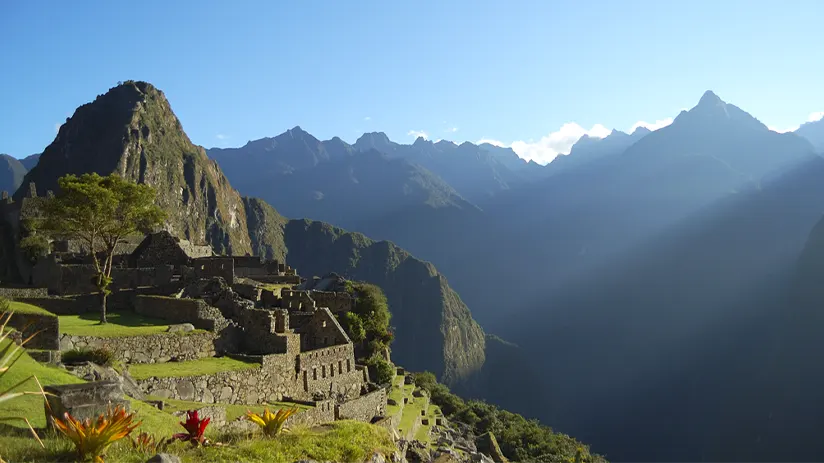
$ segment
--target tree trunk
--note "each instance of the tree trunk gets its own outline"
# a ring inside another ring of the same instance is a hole
[[[101,303],[100,324],[107,324],[107,295],[104,289],[101,293]]]

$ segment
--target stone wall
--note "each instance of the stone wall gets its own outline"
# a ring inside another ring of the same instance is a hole
[[[77,419],[95,418],[100,414],[105,412],[109,407],[120,406],[129,411],[129,402],[125,399],[122,387],[117,381],[99,381],[78,384],[45,386],[44,390],[50,394],[47,398],[49,406],[44,408],[48,422],[54,416],[62,417],[63,412],[68,412]]]
[[[24,339],[39,331],[41,331],[25,345],[28,348],[34,349],[55,350],[59,349],[59,325],[58,318],[54,316],[42,314],[34,314],[15,312],[9,321],[8,326],[13,328],[21,332]]]
[[[315,302],[310,296],[309,291],[301,290],[282,289],[281,291],[282,307],[290,309],[308,311],[314,309],[316,306]]]
[[[357,397],[360,392],[360,388],[364,381],[362,373],[356,369],[352,344],[347,344],[301,353],[298,357],[298,371],[303,384],[303,389],[311,396],[319,393],[327,396],[341,396],[347,398]]]
[[[231,285],[233,291],[242,297],[256,302],[261,299],[262,288],[258,285],[242,283],[236,283]]]
[[[191,257],[186,254],[179,244],[180,240],[172,235],[167,231],[160,231],[160,232],[147,235],[145,238],[130,256],[130,266],[137,267],[152,267],[162,265],[187,265]]]
[[[322,400],[316,402],[313,408],[306,409],[288,418],[286,422],[286,426],[291,427],[303,426],[308,427],[316,426],[322,424],[335,421],[335,404],[333,400]]]
[[[213,277],[222,277],[227,283],[231,284],[234,280],[234,260],[230,257],[205,257],[201,258],[193,259],[192,263],[194,274],[197,279],[207,279]]]
[[[321,308],[313,312],[308,322],[296,330],[301,334],[301,350],[306,351],[351,343],[345,332],[335,317],[328,308]]]
[[[282,284],[297,285],[301,283],[301,277],[298,275],[281,275],[269,274],[267,275],[259,275],[249,276],[247,277],[263,283]]]
[[[286,397],[309,398],[295,379],[294,363],[288,361],[286,354],[276,354],[267,358],[265,366],[244,370],[219,372],[214,374],[185,377],[150,378],[138,381],[138,385],[144,393],[165,398],[198,401],[206,403],[247,404],[256,404],[266,402],[282,401]]]
[[[215,348],[216,334],[211,332],[199,333],[160,333],[152,335],[128,337],[110,337],[78,336],[66,334],[60,335],[59,346],[61,351],[89,348],[104,348],[112,352],[116,359],[129,363],[163,363],[174,360],[182,361],[214,356],[216,353]]]
[[[385,416],[386,412],[386,391],[382,387],[376,390],[344,403],[338,404],[336,412],[336,419],[341,420],[348,419],[369,422],[374,416]]]
[[[288,331],[288,316],[282,313],[259,309],[248,309],[240,312],[240,323],[244,331],[242,339],[242,344],[244,351],[257,354],[290,354],[293,361],[300,351],[300,335]],[[277,325],[280,319],[280,326]]]
[[[198,299],[177,298],[161,296],[138,295],[134,300],[134,311],[144,316],[166,320],[175,323],[191,323],[197,328],[213,331],[220,331],[230,324],[221,314],[219,309],[209,306],[205,301]]]
[[[39,260],[33,271],[33,285],[47,287],[49,292],[60,295],[73,294],[80,294],[98,292],[93,280],[96,271],[93,265],[63,264],[51,258]],[[171,266],[156,266],[158,267],[135,268],[113,268],[111,290],[143,287],[168,285],[171,281],[173,273]]]
[[[311,297],[315,302],[318,307],[324,307],[329,308],[332,313],[336,314],[344,312],[348,312],[354,310],[355,300],[353,296],[346,292],[322,291],[313,291],[309,292]]]
[[[17,300],[23,298],[27,298],[48,297],[48,289],[45,287],[34,288],[36,287],[0,287],[0,296],[12,300]]]

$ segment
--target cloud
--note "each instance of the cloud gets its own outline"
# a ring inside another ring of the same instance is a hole
[[[219,140],[225,140],[229,138],[229,136],[224,134],[218,133],[215,137]]]
[[[476,142],[477,145],[484,144],[484,143],[500,147],[507,147],[507,145],[501,141],[487,138],[482,138]]]
[[[59,133],[59,130],[62,125],[61,123],[55,123],[54,128],[55,134]]]
[[[768,126],[768,129],[775,132],[780,133],[795,132],[793,131],[797,130],[800,126],[797,125],[792,127],[786,128],[781,128],[773,126]]]
[[[630,129],[628,133],[632,133],[639,127],[644,127],[652,131],[654,131],[669,125],[673,122],[673,118],[669,117],[664,119],[658,120],[652,123],[644,121],[639,121],[634,124]]]
[[[579,139],[585,135],[595,138],[603,138],[610,134],[611,130],[600,124],[595,124],[588,130],[573,122],[563,124],[560,129],[543,137],[538,142],[526,141],[514,141],[510,146],[520,157],[526,160],[532,160],[540,164],[547,164],[560,154],[568,154],[571,148]]]
[[[824,111],[820,111],[822,112],[814,112],[810,114],[807,120],[809,122],[815,122],[821,120],[824,116]]]
[[[454,133],[458,131],[459,129],[456,127],[453,127],[446,129],[445,132],[450,133]]]
[[[422,137],[425,139],[428,139],[428,135],[425,131],[421,131],[411,130],[407,133],[407,135],[412,136],[417,139],[417,138]]]
[[[370,116],[366,116],[365,118],[364,116],[364,121],[371,121],[371,117]]]

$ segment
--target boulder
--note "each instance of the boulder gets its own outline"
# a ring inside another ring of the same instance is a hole
[[[180,324],[174,324],[169,326],[166,331],[169,332],[190,332],[195,330],[195,327],[190,323],[182,323]]]
[[[180,458],[174,455],[169,454],[165,453],[160,453],[153,456],[146,461],[146,463],[181,463]]]

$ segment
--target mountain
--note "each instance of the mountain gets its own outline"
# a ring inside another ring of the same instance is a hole
[[[6,154],[0,154],[0,191],[6,191],[10,195],[14,193],[22,183],[24,177],[27,171],[26,167],[18,159]]]
[[[592,137],[585,135],[576,142],[572,147],[569,154],[558,156],[546,167],[553,175],[567,169],[580,167],[600,158],[621,153],[633,144],[651,132],[650,130],[644,127],[639,127],[630,134],[615,129],[606,137],[602,138]]]
[[[366,133],[356,141],[353,147],[361,151],[374,149],[392,158],[401,158],[420,165],[439,176],[456,190],[460,195],[477,204],[501,192],[539,177],[541,169],[537,164],[530,164],[520,158],[510,148],[501,148],[489,144],[477,145],[467,142],[459,145],[443,140],[434,143],[419,136],[411,146],[391,142],[385,134],[380,132]]]
[[[220,164],[236,187],[244,194],[259,197],[270,203],[286,216],[299,216],[332,223],[338,226],[359,231],[378,239],[404,240],[408,236],[412,245],[418,229],[408,224],[442,223],[479,213],[479,209],[464,199],[448,184],[425,168],[401,158],[391,158],[373,149],[358,151],[338,138],[321,142],[298,126],[278,136],[249,142],[241,148],[211,149],[207,153]]]
[[[27,171],[32,169],[38,162],[41,154],[33,154],[19,160]]]
[[[127,81],[79,108],[61,128],[55,139],[43,152],[38,163],[25,177],[24,182],[35,182],[40,195],[57,188],[57,179],[63,175],[96,172],[102,175],[117,173],[126,178],[154,186],[158,194],[157,201],[169,214],[167,228],[176,235],[201,243],[209,243],[220,253],[240,254],[251,253],[282,259],[305,275],[335,272],[383,286],[397,327],[393,357],[403,364],[433,371],[449,383],[460,381],[480,368],[484,360],[484,335],[467,308],[433,265],[417,259],[391,243],[379,242],[318,222],[288,220],[261,199],[241,197],[231,186],[218,165],[207,157],[204,149],[191,143],[163,93],[147,82]],[[306,160],[302,155],[291,161],[311,163],[336,156],[334,146],[346,147],[334,142],[328,153],[323,145],[307,146],[306,150],[318,157]],[[259,145],[288,144],[297,146],[310,140],[293,131],[282,139],[261,141]],[[18,201],[25,194],[22,189],[14,195]],[[4,223],[3,233],[11,228]]]
[[[805,138],[810,141],[819,153],[824,153],[824,118],[817,121],[808,122],[801,125],[795,132],[796,134]]]
[[[777,134],[742,110],[708,91],[693,109],[680,113],[671,125],[647,134],[623,150],[499,195],[484,205],[484,217],[438,233],[443,245],[438,252],[414,251],[436,264],[472,309],[477,320],[520,347],[533,371],[551,394],[551,403],[533,408],[531,396],[507,407],[530,410],[560,431],[581,437],[615,461],[665,461],[781,458],[779,440],[759,440],[759,427],[767,428],[770,412],[764,404],[774,386],[772,362],[779,321],[786,307],[792,272],[810,229],[824,213],[824,163],[806,140],[794,134]],[[644,436],[648,444],[639,447],[630,436]],[[712,439],[733,429],[722,444]],[[499,385],[491,383],[482,395],[490,395]]]
[[[208,242],[216,251],[241,255],[251,251],[241,197],[232,188],[216,164],[208,159],[203,149],[191,143],[162,92],[144,82],[129,81],[97,97],[94,102],[79,107],[68,121],[61,126],[55,139],[43,152],[36,166],[25,176],[24,183],[35,182],[40,195],[57,188],[57,179],[63,175],[96,172],[102,175],[117,173],[125,178],[151,185],[158,191],[158,203],[170,212],[166,227],[174,233],[196,242]],[[15,194],[15,200],[25,195],[22,189]]]

